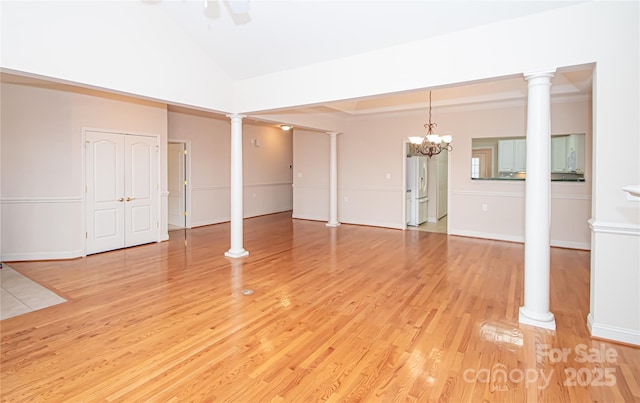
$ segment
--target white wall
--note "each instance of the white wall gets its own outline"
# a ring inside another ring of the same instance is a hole
[[[293,179],[293,140],[291,131],[284,131],[275,126],[265,126],[248,121],[243,124],[243,153],[244,217],[250,217],[272,213],[293,210],[293,191],[292,187]]]
[[[191,194],[186,196],[191,198],[191,226],[199,226],[228,221],[230,209],[230,122],[221,118],[215,119],[209,116],[169,111],[168,116],[168,126],[169,138],[173,140],[189,140],[191,144]]]
[[[451,166],[449,223],[450,233],[523,242],[524,238],[524,182],[476,181],[470,179],[471,138],[506,136],[524,136],[526,132],[526,108],[522,103],[511,108],[458,110],[434,109],[434,118],[440,131],[454,135],[454,150],[448,159]],[[359,117],[348,121],[346,132],[338,137],[339,207],[338,213],[340,222],[402,228],[403,185],[402,180],[403,142],[409,135],[421,133],[424,122],[423,112],[419,111]],[[552,183],[552,225],[551,236],[553,245],[589,249],[590,235],[587,221],[590,217],[591,193],[591,138],[590,101],[552,103],[552,134],[583,133],[587,135],[586,181],[579,183]],[[310,158],[313,151],[296,148],[296,154],[296,161]],[[488,212],[481,211],[481,204],[488,204]],[[433,194],[435,180],[429,188]],[[306,212],[313,217],[315,212]]]
[[[191,144],[191,196],[191,226],[200,226],[228,221],[230,217],[230,138],[231,128],[230,121],[226,118],[210,114],[170,111],[168,117],[169,137],[173,140],[189,140]],[[292,210],[292,169],[293,157],[292,134],[275,127],[255,123],[245,120],[243,124],[243,149],[244,217],[249,217]]]
[[[73,90],[67,87],[55,85],[49,88],[3,83],[1,88],[2,104],[2,182],[2,260],[25,260],[79,257],[84,253],[84,204],[83,182],[84,162],[82,128],[101,129],[129,133],[159,135],[161,147],[161,190],[166,190],[166,107],[160,104],[104,94],[88,90]],[[166,199],[161,208],[161,236],[166,233]]]
[[[526,107],[522,105],[508,108],[438,113],[437,118],[440,129],[454,135],[454,150],[450,155],[451,175],[449,179],[450,193],[449,229],[451,234],[474,236],[524,242],[524,182],[487,181],[471,180],[471,138],[526,136]],[[587,100],[575,102],[553,102],[551,106],[551,134],[586,133],[585,182],[551,182],[551,243],[555,246],[590,249],[590,234],[587,221],[591,215],[591,122],[590,115],[591,103]],[[482,210],[482,204],[487,204],[487,211]]]
[[[171,100],[174,104],[198,105],[213,110],[228,110],[231,82],[214,61],[167,15],[152,2],[126,1],[46,1],[42,2],[20,1],[2,1],[0,41],[3,68],[97,88],[104,88],[161,101]]]
[[[329,134],[295,129],[293,139],[293,218],[328,221],[329,217],[329,165],[330,151]]]

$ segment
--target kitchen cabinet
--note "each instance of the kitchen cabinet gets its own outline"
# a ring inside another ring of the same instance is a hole
[[[566,172],[567,166],[567,136],[554,136],[551,140],[551,149],[552,153],[551,164],[551,172]]]
[[[526,168],[526,139],[509,139],[507,140],[502,140],[498,141],[498,171],[507,173],[514,172],[523,172]]]
[[[572,135],[560,136],[556,136],[552,137],[552,165],[551,170],[558,173],[569,172],[584,173],[585,136],[581,134],[570,134]]]

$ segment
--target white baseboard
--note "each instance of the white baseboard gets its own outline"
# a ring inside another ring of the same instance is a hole
[[[224,218],[219,218],[211,220],[193,221],[192,221],[191,225],[192,224],[191,228],[216,224],[222,223],[231,221],[229,217],[222,217]]]
[[[551,240],[550,242],[551,246],[570,249],[589,250],[591,250],[591,247],[589,243],[573,242],[569,241],[555,240]]]
[[[463,236],[486,239],[496,240],[520,243],[524,243],[524,236],[517,236],[505,234],[490,233],[470,231],[462,230],[450,229],[449,235],[454,235]],[[590,250],[591,248],[590,244],[586,243],[558,240],[550,240],[550,246],[572,249],[586,250]]]
[[[16,253],[3,253],[0,260],[4,262],[19,261],[53,260],[72,259],[82,257],[84,252],[81,250],[72,250],[70,251],[40,252]]]
[[[292,218],[297,219],[307,220],[316,221],[322,221],[327,222],[329,221],[329,217],[325,217],[309,215],[302,215],[294,214],[293,213]]]
[[[518,236],[503,234],[491,233],[461,230],[451,229],[450,227],[449,231],[449,235],[454,235],[471,237],[512,242],[524,243],[524,236]]]
[[[595,323],[590,312],[587,317],[587,324],[592,336],[595,337],[619,342],[633,345],[640,346],[640,330],[634,329],[628,329],[602,324]]]
[[[404,226],[400,225],[396,223],[382,222],[374,221],[370,221],[346,220],[340,220],[338,221],[344,224],[348,224],[368,226],[387,228],[394,229],[399,229],[404,230]]]

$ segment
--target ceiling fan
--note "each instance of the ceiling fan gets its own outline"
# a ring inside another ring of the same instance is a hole
[[[204,13],[207,17],[216,18],[219,16],[219,4],[222,3],[227,9],[232,19],[236,25],[240,25],[248,23],[251,19],[249,15],[250,5],[250,0],[204,0]]]

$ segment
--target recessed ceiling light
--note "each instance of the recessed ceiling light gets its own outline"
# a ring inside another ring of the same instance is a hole
[[[280,125],[281,129],[287,131],[291,130],[294,127],[290,125]]]

